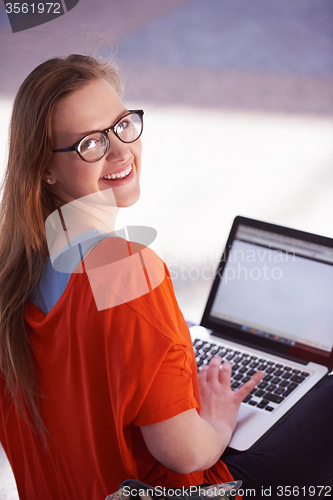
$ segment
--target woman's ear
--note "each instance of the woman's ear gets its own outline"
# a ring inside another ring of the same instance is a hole
[[[52,174],[52,173],[49,169],[45,169],[42,175],[42,180],[48,184],[51,185],[51,184],[55,184],[56,180]]]

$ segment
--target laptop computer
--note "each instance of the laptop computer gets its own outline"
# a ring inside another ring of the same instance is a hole
[[[241,404],[236,428],[229,446],[237,450],[246,450],[252,446],[299,402],[333,367],[333,312],[332,301],[333,279],[333,239],[238,216],[234,221],[209,295],[200,326],[192,326],[190,330],[199,369],[215,355],[219,355],[233,364],[232,388],[236,391],[258,368],[266,372],[263,380]]]

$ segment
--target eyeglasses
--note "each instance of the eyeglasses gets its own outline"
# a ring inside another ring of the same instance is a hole
[[[123,117],[112,126],[102,131],[95,131],[85,136],[69,147],[51,151],[54,153],[72,151],[76,151],[81,158],[85,161],[91,163],[99,161],[107,152],[109,148],[109,142],[108,133],[112,131],[121,142],[126,143],[133,143],[141,136],[143,129],[143,110],[129,110]]]

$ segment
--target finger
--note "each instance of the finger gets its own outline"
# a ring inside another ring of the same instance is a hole
[[[232,366],[230,362],[228,361],[224,361],[221,369],[219,375],[219,382],[224,385],[225,384],[229,385],[230,387],[232,371]]]
[[[207,382],[216,381],[219,379],[219,375],[220,371],[221,363],[222,360],[220,356],[214,356],[211,360],[208,366],[207,378]]]
[[[201,385],[207,383],[208,365],[203,365],[200,369],[198,376],[199,385]]]
[[[261,371],[257,371],[252,377],[252,378],[236,391],[239,396],[242,400],[251,392],[262,379],[265,373]]]

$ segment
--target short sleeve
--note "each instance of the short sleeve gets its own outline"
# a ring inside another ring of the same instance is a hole
[[[134,424],[138,426],[150,425],[170,418],[185,411],[199,406],[194,394],[192,381],[191,358],[191,354],[189,350],[183,345],[173,345],[166,355],[153,381],[136,418]]]

